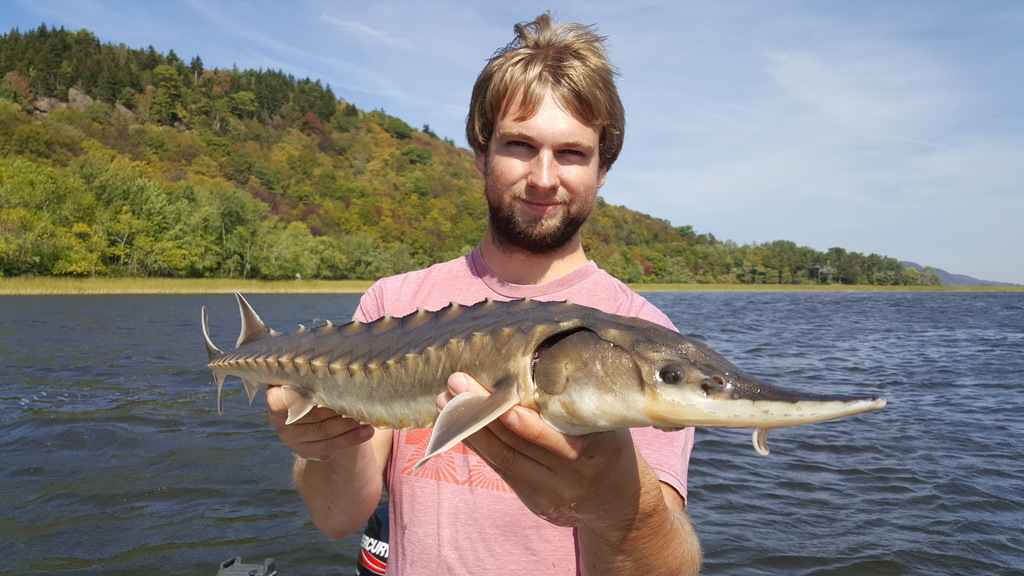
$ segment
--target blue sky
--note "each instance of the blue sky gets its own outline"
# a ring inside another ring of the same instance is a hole
[[[463,126],[470,89],[486,58],[512,38],[512,26],[550,8],[558,19],[597,25],[621,74],[619,87],[627,110],[626,145],[601,194],[609,201],[742,244],[785,239],[823,251],[836,246],[863,253],[877,253],[984,279],[1024,284],[1024,21],[1024,3],[1016,1],[821,1],[639,0],[629,3],[602,0],[533,2],[291,0],[287,2],[188,0],[141,2],[122,0],[0,0],[0,30],[36,28],[40,23],[93,31],[101,41],[174,52],[187,61],[198,54],[207,67],[264,68],[322,80],[339,96],[364,109],[380,109],[417,127],[425,125],[464,146]]]

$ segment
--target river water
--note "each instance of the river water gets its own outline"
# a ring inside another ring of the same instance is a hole
[[[750,575],[1024,575],[1024,293],[827,293],[662,293],[648,295],[685,333],[700,338],[746,370],[790,389],[887,397],[891,403],[882,411],[835,421],[772,431],[769,457],[758,456],[750,446],[749,430],[699,430],[691,467],[689,509],[706,550],[705,574]],[[237,380],[226,385],[225,414],[218,417],[200,329],[200,306],[210,307],[212,336],[223,349],[231,346],[239,328],[235,304],[231,296],[0,296],[0,575],[215,575],[220,562],[239,555],[249,564],[273,557],[281,575],[351,574],[358,538],[328,541],[309,524],[304,507],[289,483],[291,455],[266,423],[262,397],[250,408]],[[256,295],[249,299],[267,323],[279,329],[349,318],[358,297],[346,295]]]

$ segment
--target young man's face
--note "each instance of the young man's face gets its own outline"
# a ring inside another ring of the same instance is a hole
[[[495,241],[504,248],[539,253],[549,253],[557,250],[573,240],[595,205],[597,192],[605,180],[606,169],[599,167],[598,151],[601,133],[599,126],[583,124],[570,114],[548,93],[534,116],[522,121],[513,119],[518,106],[511,106],[512,112],[498,119],[487,154],[475,153],[476,166],[485,176],[485,192],[489,207],[489,226]]]

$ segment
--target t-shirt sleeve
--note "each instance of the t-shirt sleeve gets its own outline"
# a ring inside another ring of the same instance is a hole
[[[631,297],[626,302],[627,310],[621,313],[621,315],[640,318],[678,332],[677,328],[667,315],[640,294],[632,293]]]
[[[354,314],[353,319],[362,322],[369,322],[380,318],[385,315],[383,301],[383,285],[382,281],[376,281],[361,297],[358,306]]]

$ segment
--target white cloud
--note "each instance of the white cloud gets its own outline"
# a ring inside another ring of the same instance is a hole
[[[390,35],[384,31],[362,24],[323,14],[319,19],[333,28],[342,32],[351,33],[361,41],[367,41],[374,46],[375,49],[380,49],[381,44],[406,51],[414,48],[413,44],[406,39]]]

